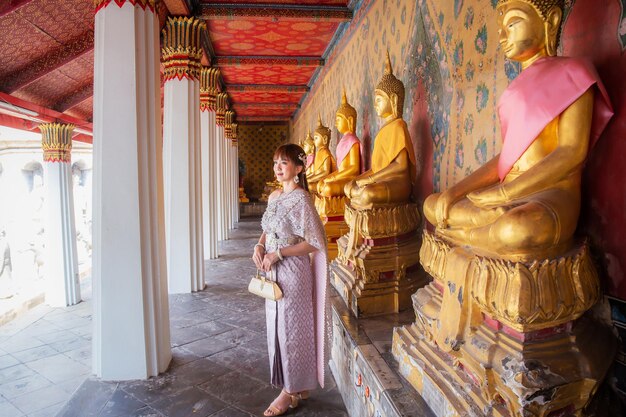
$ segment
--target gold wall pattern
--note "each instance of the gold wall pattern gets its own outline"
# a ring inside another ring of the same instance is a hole
[[[255,200],[261,196],[266,182],[274,180],[273,167],[273,156],[274,152],[278,146],[288,141],[288,125],[244,124],[240,123],[237,127],[237,139],[239,147],[239,160],[245,165],[244,182],[244,189],[246,194],[250,199]]]
[[[308,128],[314,127],[318,111],[326,124],[334,124],[335,109],[340,105],[341,89],[345,85],[348,99],[358,111],[357,134],[364,143],[366,152],[371,152],[374,138],[381,126],[373,107],[373,89],[383,73],[385,50],[389,49],[395,75],[404,82],[407,91],[404,109],[404,118],[409,126],[419,165],[424,167],[423,180],[418,180],[424,196],[432,191],[447,189],[498,153],[501,145],[499,124],[496,114],[497,99],[508,84],[519,72],[517,65],[503,59],[497,40],[495,0],[438,1],[434,0],[399,0],[369,1],[365,0],[347,29],[345,34],[328,57],[327,62],[294,120],[292,139],[297,141],[305,136]],[[338,132],[334,128],[331,149],[335,150]],[[369,164],[369,155],[365,155],[366,164]]]

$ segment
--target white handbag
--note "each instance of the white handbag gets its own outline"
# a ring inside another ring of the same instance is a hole
[[[275,301],[281,299],[283,295],[282,291],[279,286],[275,281],[269,280],[266,277],[259,274],[259,270],[257,268],[256,276],[253,276],[250,282],[248,287],[248,291],[256,295],[260,296],[269,300]]]

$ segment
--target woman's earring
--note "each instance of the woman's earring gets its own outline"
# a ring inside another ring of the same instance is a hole
[[[294,177],[294,181],[297,185],[300,181],[300,180],[298,176],[297,175]]]

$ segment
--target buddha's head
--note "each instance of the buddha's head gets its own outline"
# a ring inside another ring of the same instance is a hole
[[[499,0],[497,8],[499,28],[499,41],[506,57],[514,61],[525,62],[534,57],[549,56],[555,56],[557,52],[564,5],[564,0]]]
[[[327,127],[322,124],[321,117],[322,116],[318,115],[318,125],[314,133],[314,143],[316,148],[327,147],[330,140],[331,134],[331,130]]]
[[[304,140],[303,140],[301,145],[305,153],[308,155],[313,153],[315,149],[315,145],[314,140],[311,134],[310,130],[308,130],[307,135]]]
[[[349,104],[347,100],[346,94],[344,88],[342,95],[342,102],[339,108],[336,113],[336,127],[341,134],[344,134],[348,132],[353,133],[355,132],[356,125],[357,115],[356,109]]]
[[[405,91],[403,83],[393,75],[389,52],[387,51],[385,72],[382,78],[376,87],[375,91],[374,104],[375,109],[378,116],[384,118],[391,116],[395,119],[402,116],[404,101]]]

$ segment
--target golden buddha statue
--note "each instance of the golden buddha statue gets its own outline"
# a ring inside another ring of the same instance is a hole
[[[356,109],[349,104],[344,90],[342,94],[342,102],[336,113],[336,127],[342,135],[337,144],[336,151],[337,170],[322,178],[317,184],[316,207],[324,225],[328,242],[329,261],[337,256],[337,240],[349,230],[344,218],[345,204],[344,186],[347,182],[353,180],[360,173],[361,163],[360,141],[355,134],[357,115]]]
[[[424,215],[435,227],[435,233],[425,232],[420,254],[421,264],[435,281],[413,295],[416,323],[394,330],[393,351],[403,373],[421,393],[425,384],[423,378],[429,379],[455,412],[449,416],[472,414],[472,410],[492,409],[495,416],[579,415],[608,369],[613,347],[610,331],[585,314],[599,299],[599,280],[585,242],[574,238],[580,207],[580,187],[582,168],[588,152],[612,114],[606,93],[593,68],[582,60],[555,56],[563,12],[563,0],[499,0],[497,7],[500,45],[507,58],[521,63],[522,71],[501,96],[498,106],[503,142],[501,153],[447,191],[429,196],[424,203]],[[603,339],[602,349],[592,353],[592,340]],[[430,362],[422,368],[405,364]],[[440,381],[441,376],[452,383],[444,385]],[[448,390],[454,384],[460,388]]]
[[[410,201],[416,172],[416,159],[407,126],[402,117],[405,91],[403,83],[393,75],[388,51],[385,72],[375,91],[374,105],[377,115],[383,119],[384,123],[375,138],[371,164],[371,169],[362,174],[345,186],[345,194],[350,199],[352,207],[365,209],[380,206],[393,206]]]
[[[305,169],[306,167],[305,173],[308,179],[314,172],[314,168],[315,148],[315,144],[309,128],[306,138],[302,141],[301,145],[306,155],[307,161],[306,159]]]
[[[322,124],[321,117],[322,116],[318,115],[318,126],[314,132],[315,157],[313,164],[313,173],[309,176],[307,176],[307,181],[310,189],[314,192],[317,190],[317,184],[321,179],[337,169],[335,160],[328,146],[331,138],[331,130]]]
[[[361,163],[360,142],[355,134],[357,115],[356,109],[349,104],[344,90],[342,94],[342,103],[336,113],[336,126],[342,137],[337,143],[336,158],[338,169],[334,172],[320,180],[317,187],[318,195],[326,197],[344,197],[344,185],[358,176],[360,172]]]
[[[368,316],[396,312],[411,306],[410,296],[419,286],[424,284],[423,276],[419,276],[419,231],[421,220],[417,205],[411,202],[412,184],[416,176],[416,159],[407,126],[402,117],[405,91],[403,83],[393,75],[390,58],[387,51],[385,71],[381,81],[376,85],[374,104],[377,114],[385,121],[375,139],[371,169],[346,183],[344,191],[348,201],[345,206],[344,216],[349,229],[349,233],[338,240],[338,257],[331,265],[331,282],[356,316]],[[345,129],[344,120],[338,117],[337,124]],[[330,187],[325,189],[317,187],[321,191],[335,191]]]

